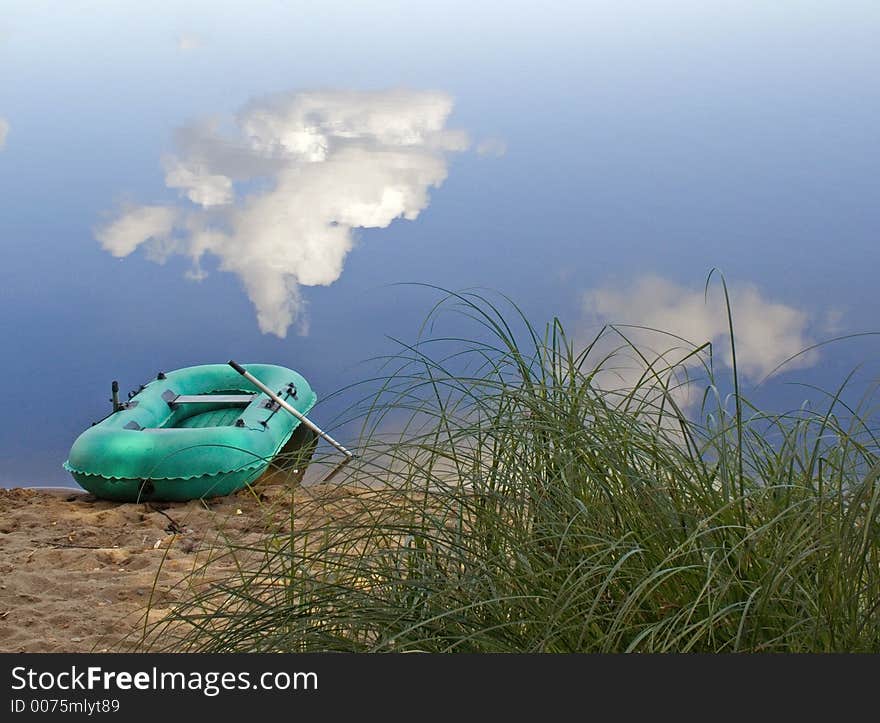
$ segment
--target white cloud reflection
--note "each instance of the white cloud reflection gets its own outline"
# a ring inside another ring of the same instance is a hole
[[[172,254],[188,255],[194,263],[190,278],[204,277],[199,261],[207,253],[220,259],[220,269],[238,274],[255,308],[261,331],[284,337],[292,323],[303,324],[301,286],[329,285],[340,277],[346,256],[353,246],[353,228],[385,228],[396,218],[414,220],[429,203],[428,190],[441,184],[447,176],[446,153],[467,149],[466,134],[445,128],[453,100],[444,93],[395,90],[370,92],[330,91],[281,95],[246,105],[227,128],[223,119],[211,119],[180,130],[176,136],[176,153],[163,158],[166,185],[177,190],[190,204],[124,208],[115,220],[99,229],[95,235],[109,253],[123,257],[144,245],[152,259],[160,261]]]
[[[606,286],[585,292],[583,299],[584,310],[592,325],[613,324],[660,370],[676,366],[678,381],[700,376],[699,369],[706,356],[685,358],[699,346],[711,341],[715,367],[733,367],[726,305],[718,283],[712,286],[707,299],[702,288],[687,288],[655,275],[644,275],[625,286]],[[775,371],[781,363],[786,370],[811,366],[819,359],[815,350],[799,354],[815,342],[809,333],[811,319],[805,312],[766,297],[752,284],[732,284],[728,286],[734,327],[737,367],[740,374],[751,381],[758,381]],[[625,389],[634,387],[645,372],[646,362],[631,352],[617,357],[595,381],[603,389]],[[683,383],[673,392],[673,398],[683,406],[693,403],[697,392],[690,383]],[[622,345],[622,338],[609,338],[596,349],[597,357],[610,352],[612,347]],[[660,377],[666,376],[673,370],[666,370]]]

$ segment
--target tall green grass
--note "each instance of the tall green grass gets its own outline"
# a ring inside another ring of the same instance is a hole
[[[867,408],[848,408],[841,391],[827,395],[824,410],[764,415],[738,393],[727,398],[718,391],[709,347],[683,350],[672,362],[626,344],[626,330],[606,329],[582,350],[569,341],[557,320],[539,332],[513,306],[473,294],[450,294],[431,312],[430,323],[451,307],[477,325],[469,338],[424,338],[387,360],[386,374],[358,410],[364,429],[345,486],[336,490],[332,520],[312,525],[306,510],[291,506],[288,528],[267,533],[264,546],[230,551],[242,560],[236,577],[193,596],[144,641],[155,649],[218,651],[434,651],[470,652],[683,651],[880,651],[880,459]],[[700,375],[707,391],[696,408],[682,409],[683,359],[702,361]],[[642,364],[642,377],[620,389],[609,388],[610,371],[624,357]],[[617,336],[619,348],[609,354],[606,339]]]

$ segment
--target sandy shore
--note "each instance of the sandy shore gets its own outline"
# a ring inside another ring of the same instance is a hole
[[[84,492],[30,489],[0,489],[0,652],[70,652],[127,650],[137,641],[149,602],[151,620],[159,618],[189,590],[181,583],[193,569],[211,559],[226,539],[248,543],[262,538],[269,519],[287,515],[290,503],[311,511],[310,525],[315,522],[314,514],[333,514],[320,498],[340,500],[343,488],[322,486],[294,489],[281,485],[262,484],[256,493],[249,490],[225,497],[182,503],[123,504],[99,500]],[[210,562],[211,574],[221,578],[233,570],[233,561],[222,558]]]

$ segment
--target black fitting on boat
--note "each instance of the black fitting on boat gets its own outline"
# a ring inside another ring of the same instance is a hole
[[[292,396],[295,401],[298,397],[297,389],[294,383],[290,381],[287,388],[288,394]]]
[[[114,413],[119,410],[121,406],[119,402],[118,397],[119,386],[118,381],[114,380],[111,385],[111,400],[113,411]]]
[[[262,420],[259,422],[264,428],[268,426],[268,420]]]
[[[240,428],[245,426],[245,423],[243,419],[240,418],[235,421],[234,426]]]
[[[160,371],[157,375],[157,380],[164,380],[167,378],[166,377],[165,373]]]

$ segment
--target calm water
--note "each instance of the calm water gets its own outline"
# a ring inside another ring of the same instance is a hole
[[[215,3],[152,3],[141,10],[112,3],[5,2],[0,27],[0,326],[4,384],[0,437],[0,484],[67,484],[61,465],[76,434],[107,411],[110,380],[132,389],[161,370],[234,358],[295,366],[323,396],[365,375],[364,360],[390,350],[389,336],[412,340],[434,297],[397,281],[427,282],[450,288],[487,287],[510,293],[536,322],[558,315],[582,338],[602,320],[643,323],[723,345],[724,321],[716,304],[703,304],[702,287],[710,267],[721,267],[732,289],[744,373],[753,384],[789,355],[833,335],[880,330],[876,317],[880,168],[880,10],[875,2],[805,2],[784,6],[753,2],[462,4],[371,3],[363,7],[265,2],[234,10]],[[794,381],[832,387],[859,362],[862,386],[880,375],[880,343],[864,337],[807,354],[763,390],[768,403],[785,406],[815,395]],[[344,396],[316,411],[322,422],[342,410]]]

